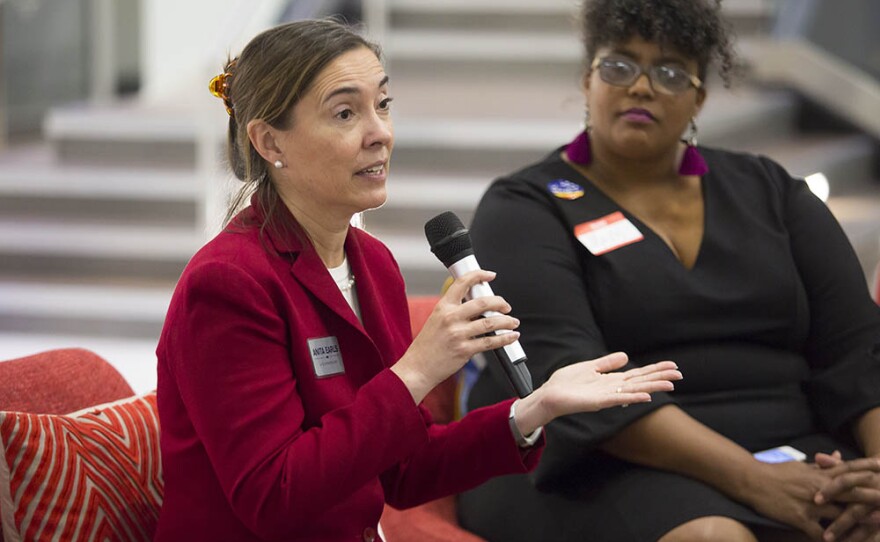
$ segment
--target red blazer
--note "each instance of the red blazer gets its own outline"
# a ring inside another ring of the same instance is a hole
[[[444,426],[433,425],[429,413],[416,405],[402,382],[389,369],[408,348],[411,338],[404,284],[396,263],[385,245],[361,230],[351,229],[344,245],[355,280],[364,325],[357,319],[311,245],[295,238],[279,238],[251,227],[222,232],[197,253],[184,271],[172,299],[158,347],[158,397],[165,490],[156,541],[358,540],[376,528],[385,501],[396,507],[409,507],[475,486],[492,476],[529,470],[537,464],[541,449],[521,455],[507,425],[508,402],[472,412],[461,421]],[[238,217],[252,220],[260,216],[250,207]]]

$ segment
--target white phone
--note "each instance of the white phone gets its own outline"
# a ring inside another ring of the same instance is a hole
[[[767,463],[779,463],[791,461],[806,461],[806,454],[790,446],[781,446],[774,448],[757,452],[752,455],[758,460]]]

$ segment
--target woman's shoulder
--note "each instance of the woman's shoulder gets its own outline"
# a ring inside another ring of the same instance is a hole
[[[531,185],[539,184],[551,177],[555,178],[566,173],[568,169],[561,157],[562,146],[552,151],[540,159],[502,176],[498,177],[494,183],[503,182],[533,184]]]
[[[391,256],[390,249],[379,239],[364,229],[352,226],[350,230],[353,237],[356,239],[362,250],[367,250]]]
[[[259,227],[241,227],[231,224],[226,227],[199,249],[192,257],[184,269],[178,282],[185,283],[197,277],[204,278],[208,275],[228,276],[233,275],[248,275],[261,282],[258,278],[275,274],[274,270],[282,261],[282,257],[274,248],[269,239],[260,234]]]
[[[578,183],[567,180],[572,177],[570,169],[560,156],[561,147],[548,154],[539,160],[496,178],[491,182],[482,197],[480,201],[493,200],[499,198],[506,200],[513,198],[532,202],[549,201],[554,186],[565,184],[576,188]]]
[[[715,184],[727,185],[732,189],[744,192],[767,195],[773,194],[779,198],[785,198],[791,191],[800,189],[804,179],[793,176],[777,161],[765,155],[758,153],[721,149],[701,146],[700,151],[706,161],[709,168],[709,174]]]
[[[757,172],[765,176],[777,178],[792,178],[782,165],[773,159],[763,154],[752,152],[731,150],[712,147],[699,146],[699,149],[707,163],[710,171],[714,170],[725,173],[747,172],[753,174]]]
[[[370,264],[370,273],[384,276],[383,280],[400,280],[402,285],[401,272],[397,261],[389,247],[376,237],[364,229],[352,227],[350,231],[354,246],[347,245],[346,249],[350,258],[355,256],[351,249],[358,251],[357,257]]]
[[[356,227],[350,227],[350,238],[354,241],[356,248],[363,256],[367,261],[377,262],[381,261],[389,263],[396,268],[396,261],[390,249],[385,243],[375,236],[364,229]],[[346,252],[351,250],[347,243]]]
[[[193,256],[191,263],[205,263],[211,261],[233,263],[243,261],[258,261],[263,259],[255,256],[267,251],[272,245],[266,245],[267,240],[262,240],[257,227],[243,227],[227,226],[208,242]]]

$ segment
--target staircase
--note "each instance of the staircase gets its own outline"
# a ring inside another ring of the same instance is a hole
[[[113,361],[139,390],[155,386],[155,345],[174,284],[187,260],[219,225],[223,196],[233,186],[219,159],[225,132],[222,108],[205,92],[204,107],[186,110],[130,103],[101,107],[65,107],[52,112],[46,123],[44,143],[0,153],[0,359],[59,345],[88,346]],[[366,228],[388,244],[401,265],[410,294],[436,293],[448,273],[429,251],[422,232],[425,221],[444,210],[453,210],[468,224],[481,193],[494,177],[521,167],[571,139],[580,128],[583,101],[579,88],[581,56],[572,0],[386,0],[388,12],[383,41],[393,94],[396,142],[387,205],[365,215]],[[802,117],[800,100],[785,90],[748,83],[728,91],[717,81],[709,81],[709,98],[699,118],[701,142],[771,155],[798,176],[822,171],[832,184],[829,205],[846,228],[868,273],[880,258],[880,183],[876,183],[875,141],[854,131],[802,134],[796,129]],[[772,15],[765,1],[729,0],[724,4],[739,33],[746,59],[760,56],[752,46],[767,30]]]

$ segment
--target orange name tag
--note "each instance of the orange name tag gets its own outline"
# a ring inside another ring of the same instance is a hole
[[[592,254],[598,256],[644,239],[643,235],[639,231],[621,212],[617,211],[598,219],[578,224],[574,229],[575,236]]]

